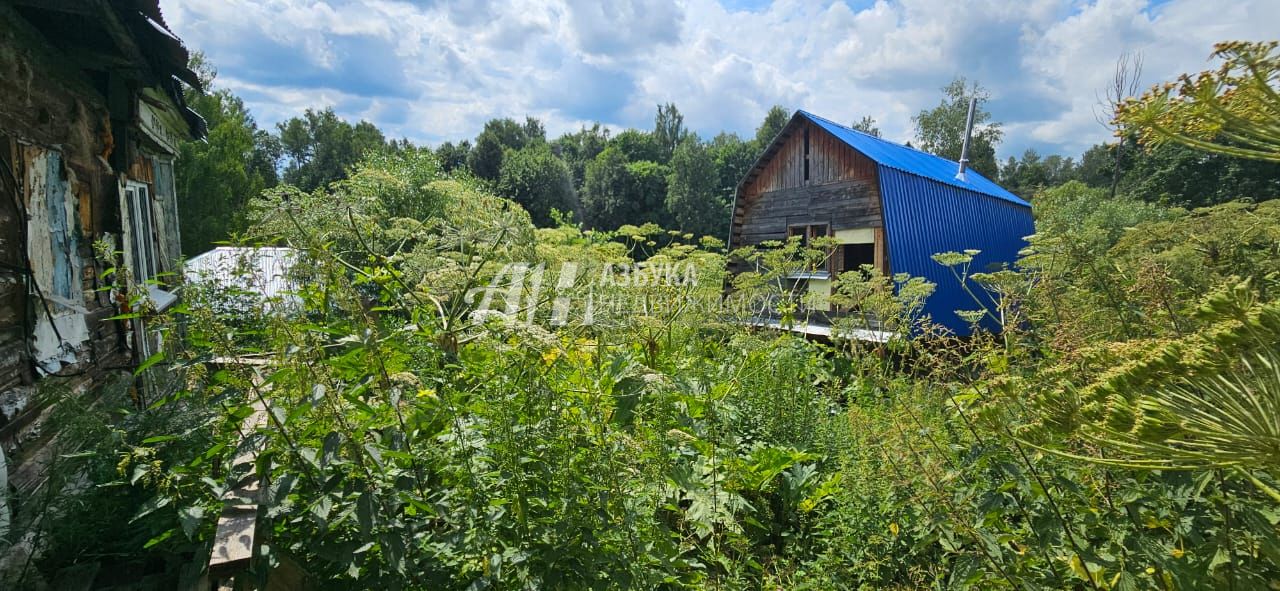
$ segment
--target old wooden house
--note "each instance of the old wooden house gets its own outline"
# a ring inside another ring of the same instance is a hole
[[[10,480],[20,496],[36,482],[44,443],[57,434],[41,427],[50,410],[49,398],[40,394],[56,383],[57,391],[90,399],[109,382],[126,391],[135,388],[132,370],[160,344],[144,319],[112,320],[126,310],[156,310],[172,303],[176,297],[165,273],[174,272],[180,255],[173,165],[180,141],[204,135],[204,122],[183,104],[183,86],[200,84],[188,67],[188,52],[164,23],[156,0],[0,0],[0,444],[8,461]],[[103,274],[113,263],[95,255],[95,243],[120,253],[128,273]]]
[[[730,245],[735,248],[798,236],[803,240],[830,236],[837,244],[825,268],[793,276],[811,294],[810,305],[823,321],[843,312],[824,300],[838,276],[870,264],[887,275],[903,273],[928,279],[938,287],[924,306],[933,321],[963,335],[972,327],[955,312],[979,307],[950,270],[932,259],[937,252],[980,250],[971,267],[975,272],[1013,262],[1034,229],[1030,204],[970,169],[959,175],[958,163],[846,127],[805,111],[798,111],[763,153],[738,186],[732,215]]]

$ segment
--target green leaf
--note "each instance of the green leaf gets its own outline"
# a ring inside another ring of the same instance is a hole
[[[178,511],[181,526],[188,539],[194,539],[195,532],[199,528],[204,516],[204,508],[197,506],[180,507]]]
[[[372,493],[366,491],[358,498],[356,507],[357,519],[361,533],[366,536],[369,536],[373,528],[374,522],[374,510]]]
[[[615,409],[611,417],[613,423],[624,428],[630,428],[634,421],[635,410],[642,396],[644,381],[636,377],[627,377],[622,379],[613,387]]]
[[[270,411],[278,426],[282,427],[285,425],[288,418],[283,408],[277,405],[271,405]]]
[[[134,374],[136,376],[141,374],[151,367],[164,360],[166,354],[162,351],[152,355],[145,360],[135,369]]]
[[[177,532],[177,529],[170,529],[152,538],[145,543],[143,547],[145,549],[151,548],[163,542],[172,536]]]
[[[323,523],[327,520],[332,510],[333,504],[329,495],[322,495],[310,506],[310,511],[317,519]]]
[[[129,522],[132,523],[137,521],[159,509],[164,507],[171,503],[172,499],[169,497],[161,497],[157,496],[149,500],[141,506],[139,510]]]

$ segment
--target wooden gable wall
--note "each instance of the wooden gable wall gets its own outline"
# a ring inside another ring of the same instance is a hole
[[[882,228],[881,206],[875,163],[810,121],[800,120],[788,126],[781,144],[774,147],[742,187],[734,213],[732,243],[734,247],[752,245],[768,240],[786,240],[788,226],[828,224],[832,232],[858,228]],[[807,129],[809,137],[809,176],[805,178],[804,137]]]

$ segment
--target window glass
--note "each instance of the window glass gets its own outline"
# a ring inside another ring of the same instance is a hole
[[[153,237],[154,233],[150,210],[150,201],[148,187],[140,186],[137,191],[137,199],[136,204],[140,222],[138,234],[138,239],[143,255],[142,267],[145,276],[141,279],[154,278],[157,272]]]

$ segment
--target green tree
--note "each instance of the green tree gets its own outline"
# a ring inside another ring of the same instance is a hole
[[[624,223],[636,224],[653,223],[663,227],[671,227],[671,219],[665,203],[670,168],[666,165],[651,161],[627,162],[626,169],[627,177],[625,199],[635,207],[633,211]]]
[[[386,149],[387,144],[381,131],[372,123],[363,120],[353,125],[342,119],[330,107],[320,111],[307,109],[302,117],[295,117],[276,125],[286,162],[283,180],[307,192],[325,186],[334,181],[346,178],[351,167],[370,151]]]
[[[616,146],[610,146],[604,150],[586,166],[582,198],[585,220],[588,226],[598,229],[614,229],[628,222],[628,216],[634,212],[634,204],[628,200],[630,180],[627,168],[628,162],[627,158]]]
[[[523,125],[510,118],[493,119],[485,123],[483,130],[476,138],[475,146],[468,156],[468,166],[477,177],[494,181],[498,180],[502,168],[504,153],[509,150],[518,151],[529,145],[546,142],[544,127],[540,121],[531,117],[527,117]]]
[[[1057,186],[1077,178],[1078,171],[1073,159],[1069,157],[1065,158],[1059,155],[1052,155],[1043,158],[1033,149],[1029,149],[1024,152],[1021,161],[1010,156],[1000,171],[1000,182],[1003,186],[1016,194],[1027,197],[1044,188]]]
[[[666,208],[667,182],[670,169],[665,165],[649,160],[630,162],[617,146],[611,146],[600,153],[586,168],[585,179],[581,196],[585,219],[588,225],[597,229],[612,230],[626,224],[640,224],[651,222],[664,226],[669,225],[670,218]]]
[[[970,84],[964,77],[959,77],[941,89],[945,96],[936,108],[921,111],[913,117],[919,149],[956,161],[960,159],[965,133],[969,100],[972,96],[978,98],[968,156],[969,166],[988,178],[996,178],[999,172],[994,149],[1002,138],[1001,124],[991,122],[991,114],[982,107],[991,98],[988,92],[976,82]]]
[[[504,147],[496,136],[482,132],[476,140],[474,149],[470,151],[467,157],[467,166],[476,177],[489,180],[496,180],[500,174],[504,152]]]
[[[517,150],[508,150],[505,155],[496,190],[501,196],[514,200],[528,211],[533,222],[540,227],[553,225],[552,209],[565,213],[576,213],[580,210],[569,169],[563,161],[553,155],[548,144],[536,143]]]
[[[666,208],[668,167],[651,160],[629,161],[615,145],[607,148],[586,166],[586,178],[582,186],[582,208],[586,222],[592,228],[610,230],[626,224],[642,224],[651,222],[666,226],[669,219]]]
[[[1142,149],[1135,135],[1127,135],[1120,161],[1122,173],[1117,184],[1119,192],[1146,201],[1190,208],[1214,205],[1242,198],[1263,201],[1280,197],[1280,163],[1205,152],[1172,141]],[[1077,178],[1092,187],[1110,187],[1116,160],[1114,153],[1118,144],[1096,144],[1084,153],[1077,171]]]
[[[678,146],[671,160],[666,202],[666,207],[671,217],[674,228],[699,235],[723,236],[728,223],[727,202],[716,194],[718,187],[715,162],[705,146],[695,134],[690,136]]]
[[[791,116],[790,112],[785,108],[780,105],[774,105],[768,112],[761,124],[757,129],[755,135],[755,142],[758,150],[763,150],[782,130],[785,127]]]
[[[881,137],[882,134],[875,119],[869,116],[863,116],[860,120],[854,123],[851,127],[854,129],[875,137]]]
[[[659,162],[665,163],[669,161],[678,145],[682,142],[688,133],[683,124],[685,120],[674,104],[658,105],[656,117],[653,137],[659,151]]]
[[[1045,170],[1046,182],[1046,186],[1056,186],[1078,178],[1079,174],[1079,167],[1072,157],[1066,157],[1056,154],[1045,157],[1043,164]]]
[[[1119,184],[1119,190],[1145,201],[1191,208],[1209,206],[1244,198],[1262,201],[1280,197],[1280,162],[1241,158],[1218,153],[1209,153],[1174,142],[1167,142],[1146,150],[1129,150],[1126,156],[1127,163]]]
[[[732,202],[738,185],[759,155],[754,142],[744,141],[735,134],[722,132],[714,137],[707,147],[715,166],[715,177],[717,182],[715,196],[726,203]]]
[[[1116,152],[1118,144],[1099,143],[1092,146],[1082,155],[1078,171],[1078,179],[1091,187],[1107,187],[1111,185],[1116,165]],[[1123,159],[1127,162],[1132,159],[1133,150],[1123,150]],[[1131,139],[1124,140],[1131,143]]]
[[[399,140],[395,139],[388,140],[386,144],[386,151],[390,153],[416,153],[419,151],[419,147],[407,138],[399,138]]]
[[[207,93],[201,93],[188,89],[185,102],[206,120],[209,132],[205,141],[186,141],[180,147],[180,153],[175,163],[175,180],[180,218],[181,247],[184,254],[195,255],[212,248],[216,242],[226,240],[233,233],[246,229],[244,210],[250,199],[277,183],[276,164],[280,156],[280,146],[272,135],[258,127],[241,99],[228,90],[214,87],[216,72],[200,53],[191,58],[191,67],[201,78]]]
[[[440,145],[435,151],[435,155],[440,165],[441,169],[445,172],[450,172],[460,169],[465,168],[467,164],[467,159],[472,149],[470,140],[463,140],[455,144],[447,141]]]
[[[653,134],[633,129],[628,129],[618,134],[609,140],[609,146],[614,147],[623,154],[626,159],[631,162],[646,161],[662,162],[662,150]]]
[[[573,176],[575,188],[581,189],[585,179],[586,166],[609,144],[609,129],[596,122],[589,128],[583,126],[578,132],[566,133],[552,142],[553,152],[563,159],[569,167]]]

